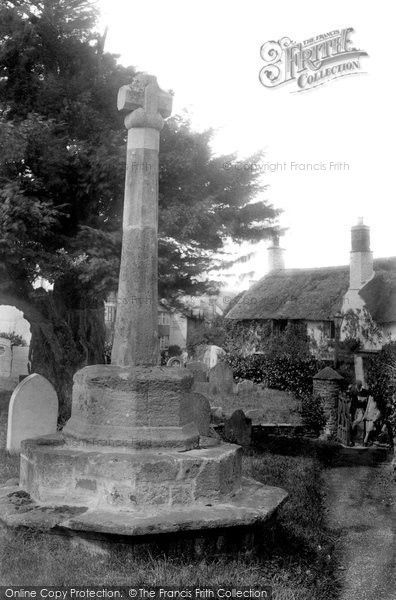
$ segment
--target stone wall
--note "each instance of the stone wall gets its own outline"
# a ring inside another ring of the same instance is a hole
[[[9,402],[13,391],[18,383],[18,378],[4,378],[0,377],[0,450],[4,450],[6,447],[7,434],[8,418],[8,414]]]
[[[15,346],[12,349],[12,358],[11,373],[11,377],[19,377],[19,375],[28,375],[28,365],[29,347]]]
[[[5,390],[1,390],[0,393],[0,451],[6,448],[7,431],[8,417],[8,408],[11,395],[12,391]]]
[[[314,376],[313,381],[313,393],[314,397],[320,397],[326,418],[325,434],[334,435],[337,433],[338,409],[338,402],[341,386],[343,381],[343,377],[330,367],[326,367]]]
[[[330,431],[332,433],[336,431],[337,425],[338,400],[339,394],[339,388],[338,384],[330,381],[315,381],[313,389],[314,396],[320,396],[326,417],[326,426]]]

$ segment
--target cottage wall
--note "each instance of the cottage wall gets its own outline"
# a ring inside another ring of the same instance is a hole
[[[187,317],[180,313],[171,313],[170,320],[170,328],[169,345],[177,345],[184,350],[187,344]]]
[[[345,294],[341,311],[344,316],[349,311],[353,311],[356,315],[360,315],[359,320],[359,326],[360,330],[367,328],[367,319],[366,315],[369,314],[366,304],[362,297],[359,294],[359,290],[349,289]],[[363,349],[368,350],[379,350],[382,346],[382,341],[380,337],[374,336],[368,340],[364,338],[360,332],[357,332],[358,339],[360,339]],[[346,325],[346,320],[345,318],[341,327],[340,336],[341,341],[346,339],[350,334]]]
[[[396,341],[396,323],[388,323],[381,326],[381,331],[385,340],[389,340],[387,339],[390,338],[394,341]]]
[[[333,346],[331,340],[330,333],[328,330],[330,324],[326,321],[312,321],[310,320],[306,322],[307,328],[307,334],[311,341],[311,350],[314,355],[323,358],[332,358],[333,354]]]

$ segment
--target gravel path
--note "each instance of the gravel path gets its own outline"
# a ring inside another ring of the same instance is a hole
[[[340,600],[396,600],[396,485],[392,481],[391,470],[389,462],[376,467],[358,466],[329,469],[324,474],[327,497],[326,501],[328,513],[329,526],[340,534],[342,572],[345,578]]]

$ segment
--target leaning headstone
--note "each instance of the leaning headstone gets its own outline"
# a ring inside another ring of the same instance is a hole
[[[192,361],[186,364],[186,368],[190,370],[193,374],[194,378],[194,382],[200,382],[198,381],[206,382],[208,379],[208,374],[207,376],[208,371],[207,367],[204,362],[200,361]]]
[[[205,351],[203,357],[203,361],[207,366],[208,370],[212,368],[218,363],[221,356],[225,355],[225,351],[220,347],[216,345],[209,345]]]
[[[233,380],[233,372],[230,366],[223,362],[219,362],[219,363],[209,371],[210,393],[214,395],[228,394],[232,394],[234,381]]]
[[[51,383],[41,375],[34,373],[25,378],[18,384],[13,393],[10,400],[8,415],[7,444],[7,449],[9,452],[16,453],[20,451],[20,447],[23,440],[55,433],[57,429],[58,405],[58,400],[56,392]]]
[[[225,441],[238,444],[242,446],[249,446],[251,442],[251,435],[252,423],[251,419],[246,417],[242,409],[237,409],[230,417],[225,419],[224,424],[224,437]]]
[[[209,387],[210,385],[208,381],[198,381],[194,380],[192,391],[203,395],[208,398],[210,398],[210,394]]]
[[[249,392],[253,391],[254,387],[254,382],[250,380],[243,380],[238,383],[238,393],[241,394],[246,393],[244,392]]]
[[[250,409],[245,412],[247,418],[251,419],[252,423],[252,425],[257,425],[261,424],[264,420],[263,410],[257,409]]]
[[[223,423],[224,419],[223,407],[217,407],[217,406],[211,408],[211,422],[215,425],[219,425],[217,424]]]

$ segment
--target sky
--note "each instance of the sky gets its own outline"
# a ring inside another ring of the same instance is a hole
[[[282,239],[287,267],[313,267],[349,263],[350,228],[361,216],[371,229],[372,249],[376,257],[396,255],[396,211],[394,197],[394,155],[396,90],[394,68],[394,23],[391,3],[380,0],[375,3],[333,1],[325,4],[309,0],[280,2],[219,0],[176,0],[141,2],[130,0],[97,0],[101,15],[100,28],[109,27],[105,50],[120,55],[119,62],[156,75],[160,86],[174,91],[174,114],[187,110],[196,129],[214,128],[216,132],[212,145],[215,154],[237,153],[240,163],[230,168],[249,167],[249,156],[258,150],[265,150],[265,158],[258,166],[268,189],[262,197],[283,211],[279,224],[288,230]],[[368,57],[362,58],[360,74],[334,80],[306,92],[295,93],[298,88],[295,83],[273,88],[264,87],[259,80],[259,71],[265,65],[260,55],[260,47],[269,40],[278,40],[286,36],[298,42],[348,26],[355,30],[350,36],[354,47],[368,52]],[[267,243],[263,242],[250,249],[256,254],[252,260],[237,269],[228,286],[239,290],[247,287],[249,283],[238,276],[241,272],[254,271],[252,279],[257,280],[267,272]],[[315,172],[304,165],[321,164],[325,167]],[[236,246],[232,252],[243,254],[248,249]],[[342,163],[342,168],[332,167],[330,163]]]

